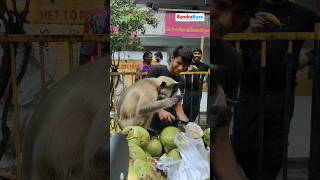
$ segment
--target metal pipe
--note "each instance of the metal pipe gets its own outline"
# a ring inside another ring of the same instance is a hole
[[[110,38],[109,35],[75,35],[77,34],[69,35],[35,35],[17,34],[5,34],[0,36],[0,42],[5,43],[5,42],[9,43],[18,42],[45,42],[95,42],[99,42],[104,43],[109,42]]]
[[[263,159],[264,149],[263,151],[264,143],[264,105],[265,85],[265,81],[266,61],[266,45],[267,47],[266,41],[262,41],[261,46],[262,44],[261,51],[261,58],[260,77],[260,85],[259,104],[258,123],[258,156],[257,161],[258,173],[258,180],[262,180],[263,178]]]
[[[124,94],[125,88],[125,75],[122,75],[122,94]]]
[[[190,106],[191,104],[190,113],[190,118],[194,117],[193,116],[193,112],[194,114],[193,109],[193,104],[194,106],[193,101],[193,92],[194,94],[193,90],[194,92],[193,87],[193,82],[194,78],[193,80],[194,77],[192,73],[191,78],[191,102]]]
[[[290,108],[291,88],[291,71],[293,59],[292,60],[293,46],[293,41],[289,41],[288,52],[288,57],[286,67],[286,86],[285,103],[284,122],[284,132],[283,143],[284,141],[283,148],[284,153],[283,156],[283,164],[284,162],[283,169],[283,180],[287,180],[287,176],[288,170],[287,172],[288,166],[288,161],[287,163],[288,155],[288,139],[289,131],[290,119],[291,117],[289,113],[290,113]]]
[[[15,131],[16,135],[15,140],[16,152],[16,156],[17,176],[17,180],[21,180],[22,178],[22,165],[21,146],[21,140],[20,121],[19,113],[18,100],[17,81],[16,70],[16,66],[15,49],[15,45],[10,43],[11,66],[11,74],[12,88],[13,106],[15,122]]]
[[[313,66],[313,71],[314,69],[312,80],[313,78],[312,100],[311,126],[310,143],[310,147],[309,168],[309,175],[308,179],[311,180],[319,180],[320,178],[320,143],[319,139],[320,133],[320,110],[319,112],[320,106],[320,54],[320,42],[316,40],[315,44],[315,48],[314,46],[316,57],[315,62]],[[320,30],[320,24],[316,24],[316,31],[319,32]]]
[[[101,43],[97,43],[97,53],[98,57],[101,57],[102,53],[102,48]]]
[[[74,63],[73,62],[73,42],[69,42],[69,72],[72,72],[73,67]]]
[[[39,42],[39,49],[40,65],[40,70],[41,86],[41,94],[43,97],[46,93],[46,89],[45,74],[45,70],[44,55],[44,44],[43,42]]]
[[[117,108],[115,107],[117,107],[116,100],[116,84],[115,77],[116,76],[112,75],[113,83],[113,87],[114,91],[112,92],[114,92],[113,97],[113,105],[114,111],[115,113]]]

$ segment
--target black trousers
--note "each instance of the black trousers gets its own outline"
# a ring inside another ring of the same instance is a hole
[[[200,112],[200,106],[202,94],[202,90],[196,90],[192,91],[190,90],[186,90],[184,95],[183,96],[183,109],[187,117],[188,117],[189,121],[194,122],[196,119]]]
[[[244,89],[241,89],[239,99],[239,103],[235,109],[233,132],[233,144],[237,160],[243,169],[247,177],[251,180],[256,180],[258,168],[257,166],[258,150],[258,121],[259,99],[259,95]],[[263,161],[263,179],[268,180],[275,180],[283,165],[284,145],[283,137],[288,135],[285,132],[285,91],[280,91],[278,92],[272,92],[266,93],[264,100],[264,143],[263,150],[264,148]],[[294,107],[294,89],[290,94],[289,107],[289,117],[292,118]]]

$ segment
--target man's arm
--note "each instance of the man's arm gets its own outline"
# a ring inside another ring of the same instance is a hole
[[[231,145],[229,141],[229,124],[225,126],[216,130],[213,137],[213,141],[212,145],[213,149],[214,149],[210,155],[211,161],[211,167],[213,167],[214,173],[218,180],[241,180],[237,163],[235,159],[234,153]]]
[[[188,119],[185,113],[184,112],[183,107],[181,101],[179,101],[176,105],[175,107],[176,113],[178,119],[184,121],[188,121]]]
[[[212,134],[211,143],[211,147],[213,150],[210,155],[211,161],[211,166],[213,167],[214,173],[218,180],[239,180],[241,179],[238,168],[235,156],[231,145],[229,139],[229,125],[231,120],[232,114],[230,107],[227,107],[226,96],[221,86],[217,85],[214,95],[209,96],[209,100],[210,104],[208,108],[208,119],[210,122],[210,126]]]

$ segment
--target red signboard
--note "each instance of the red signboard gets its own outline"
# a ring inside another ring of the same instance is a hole
[[[165,35],[168,36],[187,37],[209,37],[210,35],[210,17],[207,13],[205,16],[205,20],[204,21],[196,22],[197,21],[189,22],[177,22],[175,18],[175,13],[166,13],[165,18]]]

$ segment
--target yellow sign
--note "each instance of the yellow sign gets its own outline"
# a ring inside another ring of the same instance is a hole
[[[31,23],[52,24],[83,24],[84,20],[88,13],[93,13],[96,11],[103,10],[104,6],[104,0],[46,0],[32,0],[30,6],[30,14],[28,15],[28,19]]]
[[[143,63],[142,62],[141,60],[128,60],[127,62],[124,61],[120,61],[119,64],[119,68],[121,71],[128,72],[136,72],[138,68],[139,65]],[[153,63],[152,61],[152,65],[159,65],[159,63],[158,63],[154,61]]]

